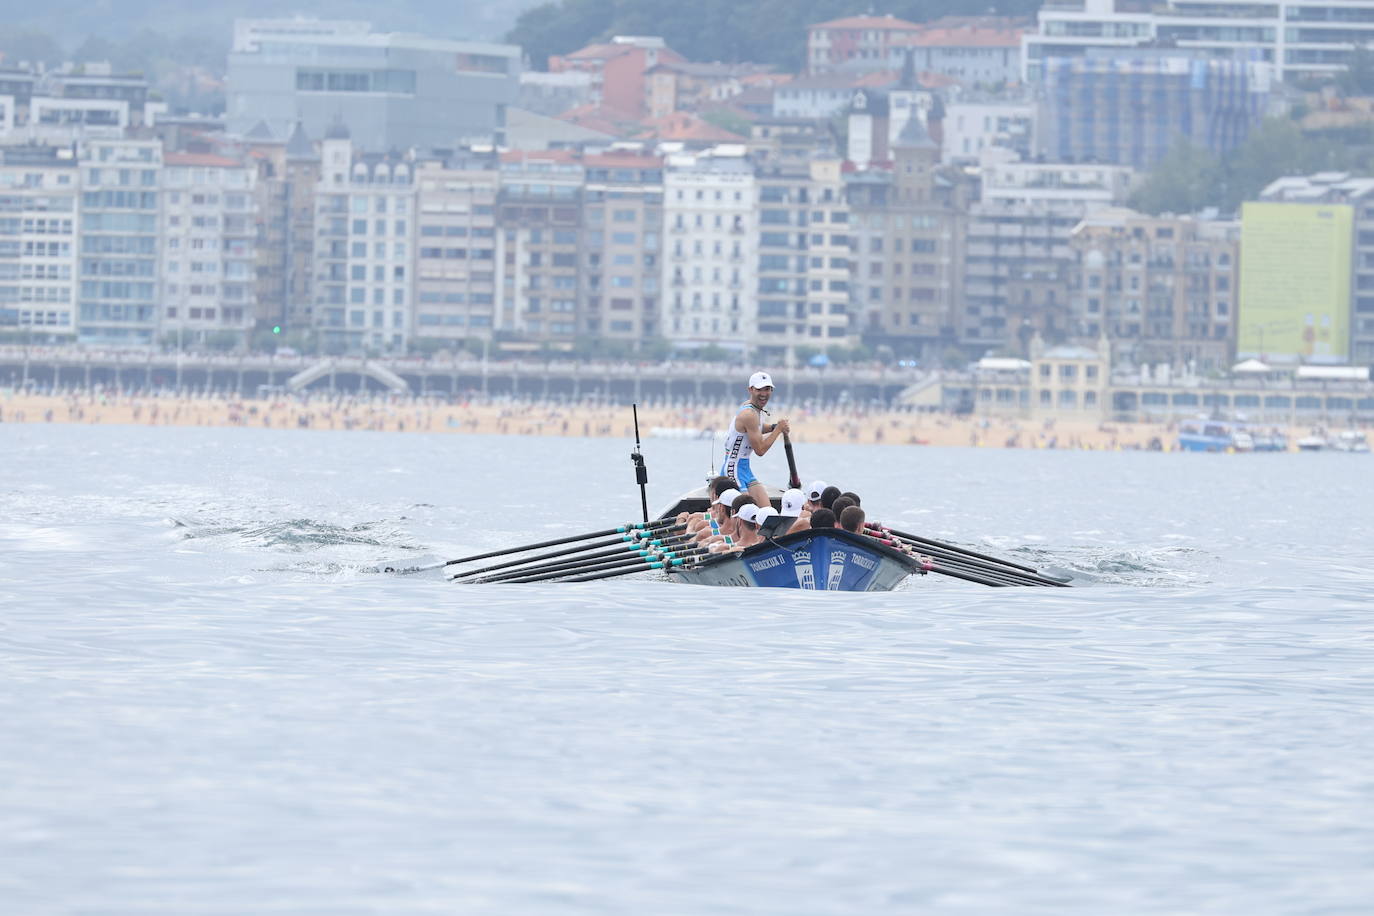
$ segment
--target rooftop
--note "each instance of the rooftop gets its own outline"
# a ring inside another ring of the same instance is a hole
[[[228,157],[207,153],[169,152],[164,155],[164,165],[171,166],[181,166],[219,168],[238,168],[243,167],[244,163]]]
[[[919,24],[900,19],[891,14],[887,14],[882,16],[866,15],[846,17],[808,26],[808,30],[827,29],[879,30],[917,31],[923,27]]]

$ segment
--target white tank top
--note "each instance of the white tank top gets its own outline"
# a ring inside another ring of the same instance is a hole
[[[733,476],[739,461],[746,460],[753,454],[748,434],[738,429],[738,414],[731,424],[725,440],[725,457],[722,473],[728,476]],[[739,409],[751,408],[757,410],[751,403],[746,403]]]

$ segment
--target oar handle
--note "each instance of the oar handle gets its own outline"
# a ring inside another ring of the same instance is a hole
[[[798,489],[802,486],[796,464],[795,456],[789,433],[783,432],[784,450],[789,469],[789,487]]]

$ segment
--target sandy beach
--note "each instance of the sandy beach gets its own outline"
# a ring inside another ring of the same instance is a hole
[[[268,428],[590,437],[632,437],[632,417],[629,407],[492,401],[445,402],[420,398],[317,396],[257,400],[164,394],[131,396],[100,391],[53,395],[28,394],[0,388],[0,423],[72,423],[165,426],[248,426]],[[1174,429],[1162,424],[1117,424],[1059,420],[1038,422],[899,411],[829,411],[800,409],[774,411],[772,415],[791,419],[794,441],[902,445],[1123,450],[1173,446]],[[727,424],[733,405],[694,408],[640,405],[640,429],[642,437],[698,438]]]

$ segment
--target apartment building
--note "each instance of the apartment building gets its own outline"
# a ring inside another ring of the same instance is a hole
[[[285,140],[274,137],[263,123],[241,141],[245,159],[255,167],[254,194],[258,225],[256,244],[256,321],[259,327],[310,327],[312,312],[311,279],[314,226],[314,194],[319,182],[320,156],[299,122]]]
[[[363,151],[451,148],[463,142],[501,142],[506,108],[515,102],[519,88],[520,48],[509,45],[449,40],[435,37],[373,32],[368,22],[294,19],[237,19],[228,64],[226,95],[228,132],[243,136],[262,120],[278,136],[287,136],[299,119],[311,136],[321,137],[337,119],[349,126],[354,144]]]
[[[940,150],[918,117],[910,119],[893,148],[893,171],[871,170],[847,175],[846,192],[850,206],[851,268],[851,312],[864,341],[872,345],[889,345],[900,354],[936,359],[944,347],[957,343],[962,337],[965,219],[968,192],[961,181],[939,167]]]
[[[548,69],[552,73],[584,73],[590,78],[590,93],[594,103],[633,118],[640,118],[646,114],[649,95],[649,72],[659,64],[684,64],[687,60],[666,45],[660,36],[614,36],[610,42],[592,44],[565,55],[550,56]]]
[[[491,339],[496,323],[498,278],[497,243],[497,201],[501,177],[493,155],[457,154],[442,160],[422,161],[417,168],[418,190],[415,329],[416,337],[451,343],[467,339]]]
[[[942,123],[942,160],[948,163],[976,163],[985,149],[999,148],[1008,150],[1026,159],[1031,158],[1035,134],[1037,107],[1033,101],[979,99],[948,104]]]
[[[614,150],[585,156],[586,184],[584,199],[585,240],[583,332],[591,336],[635,345],[660,335],[662,280],[664,265],[663,224],[664,202],[664,158],[632,150]]]
[[[817,160],[803,167],[769,170],[758,175],[759,213],[758,264],[758,330],[760,358],[784,361],[799,347],[820,349],[849,343],[849,217],[840,159]]]
[[[816,74],[847,69],[852,72],[889,70],[893,49],[910,36],[921,31],[923,26],[887,14],[850,16],[807,26],[807,74]]]
[[[1352,208],[1352,238],[1349,253],[1351,264],[1349,282],[1349,359],[1356,364],[1374,364],[1374,178],[1339,172],[1329,172],[1305,176],[1290,176],[1278,179],[1261,191],[1260,200],[1264,202],[1306,204],[1344,204]],[[1292,258],[1306,262],[1305,253],[1293,251]],[[1301,233],[1305,228],[1298,222],[1293,229]]]
[[[1145,44],[1195,50],[1203,57],[1261,62],[1269,65],[1280,80],[1289,81],[1309,77],[1329,76],[1345,68],[1356,48],[1374,43],[1374,4],[1366,0],[1302,0],[1281,4],[1256,3],[1252,0],[1212,0],[1206,3],[1169,0],[1157,5],[1140,3],[1135,0],[1061,0],[1042,6],[1037,15],[1037,28],[1022,35],[1024,79],[1039,83],[1046,75],[1046,62],[1052,58],[1082,58],[1094,50],[1122,51]]]
[[[166,152],[162,161],[161,308],[159,336],[164,340],[174,338],[178,345],[203,342],[213,335],[231,335],[245,342],[256,320],[258,239],[256,186],[257,168],[247,161],[208,153]]]
[[[315,194],[317,228],[314,255],[315,283],[314,323],[328,352],[385,351],[403,353],[410,338],[415,228],[415,187],[412,163],[403,158],[357,152],[346,129],[336,124],[326,135],[321,147],[322,175]]]
[[[998,17],[949,17],[945,20],[928,24],[919,31],[900,36],[893,51],[892,69],[900,69],[905,55],[910,55],[916,72],[941,74],[966,87],[1007,85],[1020,82],[1022,75],[1022,28],[1016,21]]]
[[[78,273],[79,187],[78,163],[70,148],[28,146],[0,148],[0,330],[23,330],[35,341],[71,342],[77,332],[75,285]]]
[[[77,147],[82,175],[80,202],[80,281],[78,289],[78,338],[82,342],[124,345],[148,345],[155,342],[160,325],[158,264],[160,235],[162,144],[158,140],[88,139]]]
[[[1148,169],[1160,161],[1182,139],[1221,155],[1238,146],[1266,113],[1271,85],[1271,66],[1253,61],[1201,59],[1195,55],[1161,48],[1106,56],[1095,53],[1083,58],[1051,58],[1046,61],[1038,151],[1051,160],[1077,162],[1102,162]]]
[[[1191,217],[1153,217],[1120,208],[1110,208],[1090,214],[1072,233],[1071,244],[1077,257],[1071,284],[1074,336],[1092,339],[1102,335],[1110,339],[1114,355],[1136,365],[1161,363],[1202,372],[1229,367],[1234,352],[1239,282],[1240,222],[1229,220],[1208,220]]]
[[[496,257],[499,274],[497,328],[525,338],[545,341],[564,347],[571,346],[586,320],[578,298],[581,287],[580,266],[583,262],[583,199],[586,170],[574,152],[563,150],[544,151],[512,151],[501,154]],[[487,248],[478,248],[479,261],[487,257]]]
[[[1069,242],[1073,230],[1087,216],[1100,209],[1124,204],[1137,178],[1131,169],[1119,166],[1023,161],[1008,149],[985,149],[979,161],[979,195],[969,208],[964,275],[965,343],[982,349],[1009,348],[1023,355],[1034,333],[1056,342],[1075,332],[1070,303],[1070,280],[1077,258]]]
[[[0,139],[8,143],[69,144],[86,137],[120,138],[127,130],[151,125],[166,108],[165,103],[150,101],[148,80],[137,74],[114,74],[107,66],[89,65],[78,70],[67,65],[66,69],[48,70],[0,70]]]
[[[663,264],[663,312],[661,322],[664,336],[687,351],[708,344],[746,351],[758,342],[757,280],[758,194],[753,168],[747,160],[743,146],[722,146],[697,154],[677,154],[668,156],[663,211],[666,253]]]

